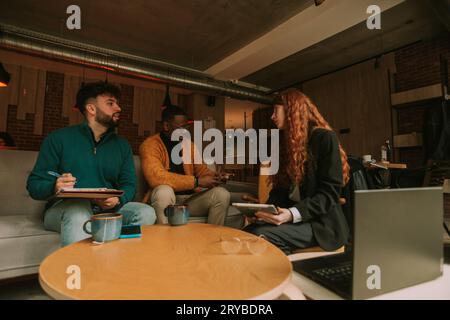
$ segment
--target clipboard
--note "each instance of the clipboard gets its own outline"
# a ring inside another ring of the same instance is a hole
[[[56,193],[55,198],[73,198],[96,199],[105,199],[113,197],[119,197],[123,195],[125,191],[121,190],[104,188],[63,188]]]

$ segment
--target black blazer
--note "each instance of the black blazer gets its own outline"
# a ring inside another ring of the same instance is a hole
[[[300,186],[300,194],[301,200],[297,203],[292,202],[287,196],[287,190],[279,188],[275,188],[271,191],[267,203],[272,203],[281,207],[288,208],[294,206],[298,209],[302,217],[302,222],[306,222],[311,223],[314,235],[321,248],[328,251],[335,250],[347,243],[349,236],[349,228],[341,207],[339,200],[343,183],[342,168],[342,164],[340,156],[338,138],[334,132],[326,129],[318,128],[311,133],[308,145],[309,158],[306,164],[305,176]]]

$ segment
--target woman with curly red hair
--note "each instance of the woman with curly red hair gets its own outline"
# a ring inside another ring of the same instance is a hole
[[[280,164],[278,173],[269,179],[273,186],[267,202],[278,206],[278,215],[262,212],[257,212],[252,224],[248,225],[244,230],[258,235],[262,235],[281,249],[287,254],[298,248],[305,248],[319,245],[327,251],[335,250],[347,242],[349,234],[349,228],[339,202],[341,189],[347,182],[349,178],[349,167],[346,154],[339,142],[337,136],[325,119],[321,115],[311,99],[297,89],[292,88],[284,91],[275,97],[274,109],[272,120],[280,131]]]

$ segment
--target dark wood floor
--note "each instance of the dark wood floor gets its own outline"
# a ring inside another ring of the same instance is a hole
[[[0,281],[0,300],[47,300],[51,299],[42,289],[39,283],[37,274],[18,278]]]

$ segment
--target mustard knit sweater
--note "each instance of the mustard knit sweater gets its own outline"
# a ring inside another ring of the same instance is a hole
[[[185,175],[169,172],[170,164],[169,155],[159,133],[146,139],[141,145],[139,151],[143,173],[150,188],[147,192],[142,202],[147,202],[153,189],[160,185],[167,185],[174,189],[175,192],[182,191],[193,190],[195,186],[195,177],[199,178],[205,176],[214,175],[214,172],[209,169],[204,163],[200,164],[194,164],[194,152],[196,152],[193,142],[191,144],[192,148],[191,157],[191,164],[183,164]]]

